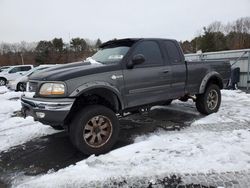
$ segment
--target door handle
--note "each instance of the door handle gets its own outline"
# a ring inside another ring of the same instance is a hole
[[[162,71],[164,73],[168,73],[170,71],[167,69]]]

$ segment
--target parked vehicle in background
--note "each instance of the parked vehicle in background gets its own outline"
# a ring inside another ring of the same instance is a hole
[[[12,66],[4,66],[0,67],[0,72],[1,72],[11,67]]]
[[[110,41],[101,45],[100,50],[85,62],[80,62],[68,64],[49,69],[46,74],[38,73],[30,76],[29,83],[33,92],[35,92],[34,97],[30,97],[22,96],[21,100],[22,104],[22,111],[24,115],[32,115],[34,119],[58,129],[63,128],[69,130],[70,139],[75,147],[82,152],[86,154],[97,154],[104,153],[110,150],[117,140],[119,133],[119,123],[117,114],[123,115],[127,112],[133,112],[142,109],[146,110],[155,105],[163,105],[170,104],[173,99],[179,99],[186,102],[191,97],[196,103],[197,110],[203,114],[209,114],[217,112],[220,106],[221,100],[221,94],[220,90],[225,87],[229,80],[231,67],[228,61],[206,61],[189,62],[185,61],[183,53],[179,44],[176,40],[160,39],[123,39]]]
[[[41,65],[39,66],[34,68],[29,71],[22,76],[21,76],[14,80],[8,80],[7,83],[7,88],[11,90],[18,91],[26,91],[26,88],[29,77],[30,76],[34,73],[39,72],[39,71],[47,69],[56,65]]]
[[[13,80],[18,78],[19,77],[20,77],[26,73],[33,68],[33,65],[15,65],[17,66],[12,66],[6,69],[3,70],[5,71],[0,72],[0,86],[2,86],[6,85],[7,81],[9,80]]]

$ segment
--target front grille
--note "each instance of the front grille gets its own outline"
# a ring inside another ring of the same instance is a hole
[[[27,90],[30,92],[36,92],[37,91],[38,83],[36,82],[30,82],[29,81]]]

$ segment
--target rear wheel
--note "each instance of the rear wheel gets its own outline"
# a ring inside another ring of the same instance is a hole
[[[0,78],[0,86],[5,86],[6,84],[6,79],[2,78]]]
[[[79,112],[75,117],[70,125],[70,137],[72,142],[82,153],[90,155],[91,154],[100,154],[108,152],[112,148],[116,141],[118,137],[119,131],[119,123],[115,113],[110,109],[104,106],[98,105],[92,105],[86,107]]]
[[[208,86],[203,94],[200,94],[195,97],[197,97],[196,102],[196,107],[199,112],[206,115],[217,112],[219,109],[221,102],[221,94],[220,89],[217,85],[213,84],[212,84]]]

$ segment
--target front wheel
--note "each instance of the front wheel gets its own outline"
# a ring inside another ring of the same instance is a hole
[[[196,102],[196,107],[199,112],[206,115],[217,112],[219,109],[221,102],[221,94],[220,89],[217,85],[213,84],[212,84],[208,86],[203,94],[199,94],[195,97],[197,97]]]
[[[26,91],[26,84],[21,82],[17,84],[17,91]]]
[[[70,137],[73,144],[79,150],[83,153],[88,155],[95,154],[100,154],[108,152],[113,146],[117,140],[119,132],[119,123],[115,113],[110,109],[104,106],[98,105],[92,105],[84,108],[77,114],[73,120],[70,125]]]

